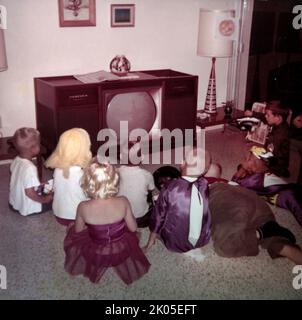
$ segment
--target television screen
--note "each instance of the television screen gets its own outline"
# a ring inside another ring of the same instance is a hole
[[[138,92],[131,92],[119,93],[113,96],[109,103],[107,108],[106,117],[107,127],[114,130],[119,138],[120,130],[120,121],[128,121],[128,128],[129,132],[134,129],[139,128],[143,129],[149,132],[153,126],[157,115],[157,109],[154,101],[152,97],[148,92],[144,91],[140,91]]]

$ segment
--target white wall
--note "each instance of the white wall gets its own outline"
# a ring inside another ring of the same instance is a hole
[[[7,8],[8,28],[5,32],[8,63],[8,70],[0,73],[0,112],[4,136],[10,136],[18,127],[25,126],[35,127],[35,107],[33,81],[34,77],[85,73],[100,70],[107,70],[111,59],[117,54],[125,54],[132,64],[132,70],[170,68],[199,76],[199,88],[198,107],[203,108],[207,87],[211,64],[210,58],[199,57],[196,53],[197,39],[199,8],[222,9],[234,9],[236,0],[133,0],[129,1],[117,0],[96,0],[96,15],[97,23],[96,27],[70,27],[60,28],[58,18],[58,0],[2,0],[0,3]],[[135,28],[110,28],[110,7],[111,3],[136,3]],[[216,68],[217,103],[225,101],[226,95],[227,63],[226,59],[217,59]]]

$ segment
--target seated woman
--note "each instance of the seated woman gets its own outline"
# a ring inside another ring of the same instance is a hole
[[[302,226],[302,210],[301,197],[302,189],[300,185],[292,184],[288,184],[281,178],[275,175],[269,171],[270,154],[266,152],[265,148],[253,146],[250,150],[246,160],[239,166],[237,171],[232,178],[232,181],[237,183],[243,187],[253,190],[259,195],[264,196],[268,202],[281,208],[287,209],[292,212],[299,224]]]
[[[75,223],[69,227],[64,243],[64,248],[66,256],[65,261],[65,269],[72,275],[83,275],[88,278],[92,283],[97,283],[108,268],[112,267],[123,281],[127,284],[129,284],[143,276],[149,270],[150,264],[143,252],[139,246],[139,241],[136,233],[137,225],[128,200],[122,196],[117,196],[119,177],[113,166],[109,164],[100,164],[94,161],[85,169],[82,181],[82,186],[85,193],[90,200],[84,201],[79,204]]]

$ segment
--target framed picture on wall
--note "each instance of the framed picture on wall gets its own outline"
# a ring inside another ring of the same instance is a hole
[[[133,4],[112,4],[111,7],[111,27],[134,27],[135,23],[135,5]]]
[[[60,27],[96,26],[96,9],[95,0],[58,0],[59,12],[59,17]]]

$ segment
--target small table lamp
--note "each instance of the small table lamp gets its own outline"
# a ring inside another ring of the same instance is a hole
[[[233,18],[235,14],[235,10],[210,10],[200,9],[199,20],[199,27],[198,40],[197,55],[205,57],[212,57],[212,66],[208,86],[205,104],[204,111],[208,113],[217,113],[216,98],[216,87],[215,64],[216,58],[227,57],[231,57],[233,54],[233,35],[235,31],[235,26]]]
[[[7,70],[8,67],[7,62],[5,46],[4,36],[4,32],[3,29],[0,28],[0,71],[3,71]]]

